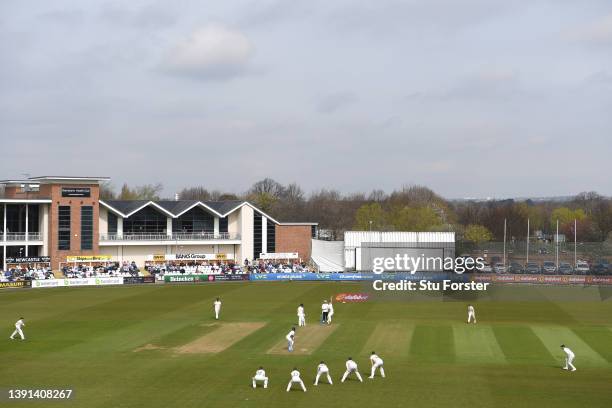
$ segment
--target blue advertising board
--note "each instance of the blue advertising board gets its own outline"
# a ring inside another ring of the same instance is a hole
[[[413,274],[407,273],[388,273],[376,274],[371,272],[359,273],[319,273],[308,272],[304,273],[266,273],[250,274],[250,281],[372,281],[376,280],[393,281],[407,280],[408,281],[419,281],[423,279],[431,281],[441,281],[446,279],[459,282],[463,282],[468,280],[467,276],[454,273],[417,273]]]

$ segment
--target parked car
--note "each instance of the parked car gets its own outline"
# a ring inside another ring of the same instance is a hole
[[[558,270],[558,271],[560,274],[569,275],[573,274],[574,271],[572,267],[569,263],[565,262],[561,263],[560,264]]]
[[[594,266],[591,268],[591,272],[596,275],[606,275],[611,272],[610,264],[605,259],[601,259],[592,265]]]
[[[516,262],[511,262],[508,268],[508,271],[509,273],[520,274],[524,272],[524,268],[523,267],[520,263]]]
[[[575,272],[579,274],[588,274],[590,271],[590,267],[588,263],[586,262],[584,262],[578,261],[575,268]]]
[[[542,265],[542,272],[545,274],[554,274],[557,272],[557,268],[554,262],[552,261],[545,261]]]
[[[502,263],[496,263],[493,268],[493,271],[496,273],[504,273],[506,272],[506,268],[504,264]]]
[[[525,273],[532,274],[539,274],[541,271],[541,269],[537,263],[533,262],[530,262],[526,264],[525,269]]]
[[[490,273],[492,272],[492,268],[491,265],[485,262],[484,261],[482,269],[478,270],[478,272],[485,273]]]

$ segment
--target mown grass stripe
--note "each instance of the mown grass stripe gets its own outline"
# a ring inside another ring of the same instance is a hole
[[[327,326],[329,325],[320,325],[312,324],[297,329],[295,337],[294,352],[289,352],[287,348],[287,341],[284,337],[266,352],[269,354],[292,355],[311,354],[321,346],[324,342],[339,326],[338,324]]]
[[[565,356],[560,347],[561,344],[564,344],[572,350],[573,350],[576,356],[575,364],[577,367],[584,366],[599,367],[607,365],[607,361],[598,353],[594,350],[573,331],[567,327],[553,326],[532,326],[532,330],[542,341],[551,354],[558,359],[559,365],[563,364]]]
[[[413,331],[409,351],[411,359],[422,361],[429,361],[450,363],[455,361],[455,347],[452,326],[444,326],[416,325]]]
[[[612,329],[606,327],[595,326],[591,327],[586,327],[574,328],[573,331],[587,344],[600,355],[610,363],[612,363]]]
[[[506,363],[505,356],[490,325],[485,325],[463,324],[463,325],[453,325],[453,331],[457,361],[480,363]]]
[[[409,354],[411,340],[414,328],[414,323],[398,321],[396,322],[382,322],[376,325],[362,350],[362,354],[369,354],[373,351],[387,355],[398,356],[403,357]]]
[[[549,365],[554,364],[555,359],[529,326],[494,326],[493,331],[498,343],[508,362],[518,364],[544,364]]]

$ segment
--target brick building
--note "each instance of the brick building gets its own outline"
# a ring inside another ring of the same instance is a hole
[[[0,266],[5,270],[8,261],[49,257],[52,269],[58,269],[61,264],[76,259],[101,257],[119,262],[134,261],[140,266],[153,256],[184,254],[205,254],[242,263],[247,259],[251,261],[262,258],[269,259],[293,256],[305,261],[310,259],[312,238],[316,232],[317,223],[279,222],[247,201],[218,201],[166,200],[154,201],[132,200],[99,200],[100,183],[107,181],[107,177],[65,177],[45,176],[18,180],[0,181],[5,191],[4,198],[0,198]]]

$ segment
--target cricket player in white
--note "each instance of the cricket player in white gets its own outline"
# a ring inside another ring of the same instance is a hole
[[[385,375],[383,365],[384,364],[382,359],[373,351],[370,357],[371,365],[371,374],[369,378],[373,379],[375,375],[376,369],[379,369],[381,377],[385,378]]]
[[[24,334],[21,327],[25,326],[24,319],[23,317],[20,317],[18,321],[15,324],[15,330],[10,337],[11,340],[13,340],[15,335],[19,334],[22,340],[26,340]]]
[[[349,374],[354,373],[356,375],[360,382],[363,382],[362,378],[358,370],[358,368],[357,363],[354,362],[350,356],[346,362],[346,370],[341,380],[341,383],[345,381]]]
[[[324,300],[321,307],[322,311],[321,323],[327,323],[328,316],[329,312],[329,306],[327,302],[327,300]]]
[[[216,298],[216,299],[213,304],[214,305],[215,319],[218,320],[219,320],[219,316],[221,308],[222,302],[221,304],[220,298]]]
[[[468,316],[467,323],[469,324],[473,318],[473,323],[476,324],[476,320],[475,311],[474,307],[472,305],[468,305]]]
[[[288,342],[288,351],[292,353],[295,339],[295,328],[293,327],[290,332],[286,335],[286,338]]]
[[[317,386],[319,381],[320,376],[324,374],[327,376],[328,381],[330,385],[333,385],[328,366],[326,365],[324,361],[321,361],[319,365],[317,367],[317,372],[315,380],[314,385]]]
[[[298,368],[294,368],[290,375],[291,375],[291,379],[289,383],[286,391],[289,392],[293,384],[294,383],[299,383],[304,392],[306,392],[307,391],[305,386],[303,382],[300,377],[300,372],[296,369]]]
[[[256,388],[256,382],[260,381],[264,383],[263,384],[264,388],[267,388],[268,384],[268,377],[267,377],[264,369],[260,366],[258,370],[256,371],[255,375],[252,379],[252,384],[253,388]]]
[[[327,323],[330,324],[331,324],[332,320],[332,316],[334,315],[334,310],[333,305],[331,299],[328,305],[328,312]]]
[[[301,326],[305,326],[305,314],[304,305],[302,304],[300,304],[297,310],[298,322],[298,326],[303,327]]]
[[[564,345],[561,345],[561,347],[565,354],[566,354],[565,365],[563,369],[566,370],[571,369],[572,372],[577,370],[576,369],[576,368],[573,364],[573,360],[575,359],[575,355],[573,351]]]

